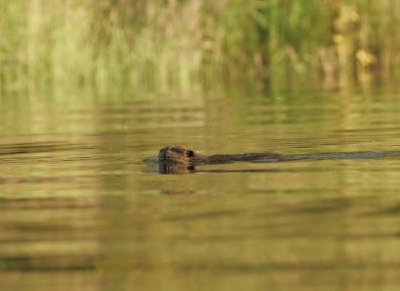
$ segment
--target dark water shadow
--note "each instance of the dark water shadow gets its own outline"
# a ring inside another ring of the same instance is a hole
[[[34,257],[26,255],[8,256],[0,256],[0,271],[9,271],[32,272],[47,272],[51,271],[55,272],[60,271],[88,271],[96,269],[96,257],[83,254],[75,255],[70,254],[66,255],[53,254],[53,255],[46,254],[45,256],[41,257]]]
[[[0,156],[9,156],[21,154],[28,154],[43,153],[61,151],[79,150],[86,149],[93,149],[93,147],[89,147],[85,145],[76,143],[56,142],[36,142],[32,143],[26,143],[6,144],[0,145]]]
[[[400,216],[400,204],[399,204],[391,206],[381,209],[372,211],[368,213],[367,212],[367,216]]]
[[[79,271],[94,270],[99,259],[100,255],[97,249],[97,236],[96,227],[98,214],[104,206],[100,198],[80,197],[54,197],[32,198],[24,197],[20,198],[4,197],[0,199],[0,227],[2,235],[0,237],[0,273],[9,271],[30,272],[69,271]],[[77,224],[76,217],[81,217],[82,221]]]

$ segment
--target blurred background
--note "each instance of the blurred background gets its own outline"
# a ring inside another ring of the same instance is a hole
[[[394,0],[310,0],[306,1],[252,0],[223,0],[219,1],[199,0],[138,0],[134,1],[124,0],[70,0],[64,1],[24,0],[4,1],[0,2],[0,89],[21,88],[32,90],[43,87],[95,87],[101,92],[113,91],[122,86],[149,91],[189,90],[195,87],[207,88],[235,83],[255,84],[260,88],[290,88],[304,86],[342,87],[357,84],[383,83],[389,85],[399,73],[399,40],[400,4]]]

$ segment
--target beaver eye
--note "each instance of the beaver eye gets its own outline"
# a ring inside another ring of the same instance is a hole
[[[189,157],[193,157],[194,156],[194,152],[191,150],[187,150],[186,152],[186,156]]]

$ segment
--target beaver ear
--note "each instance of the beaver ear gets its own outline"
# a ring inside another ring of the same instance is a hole
[[[186,150],[185,155],[186,153],[186,157],[193,157],[194,156],[194,152],[191,150]]]

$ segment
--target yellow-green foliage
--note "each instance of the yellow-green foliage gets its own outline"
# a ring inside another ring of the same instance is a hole
[[[94,86],[102,91],[123,86],[149,90],[168,90],[172,88],[187,88],[196,84],[211,85],[224,81],[255,81],[262,84],[290,84],[313,78],[320,81],[338,83],[367,80],[379,72],[386,78],[398,74],[396,70],[399,60],[397,52],[400,46],[398,31],[400,15],[400,5],[398,0],[309,0],[305,1],[289,0],[167,0],[72,0],[58,1],[36,0],[0,0],[0,88],[30,88],[56,86]]]

